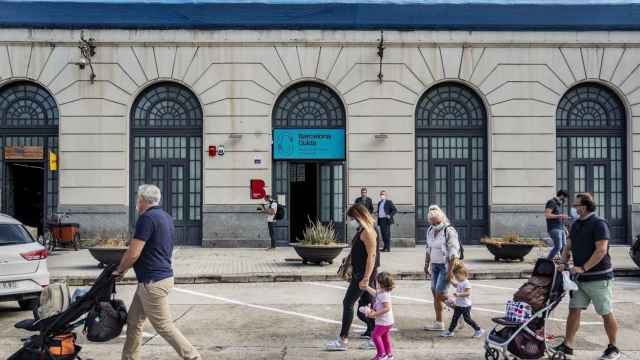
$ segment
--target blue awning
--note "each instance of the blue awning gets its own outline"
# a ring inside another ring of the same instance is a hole
[[[314,0],[247,1],[243,0],[157,0],[139,1],[125,0],[73,1],[49,0],[45,1],[0,1],[0,27],[11,28],[113,29],[312,29],[377,30],[381,29],[412,30],[430,29],[435,30],[492,30],[496,31],[547,30],[571,31],[620,30],[640,30],[640,2],[616,0],[563,0],[559,1],[547,0],[439,0],[398,0],[394,1],[382,0],[334,0],[330,1]]]

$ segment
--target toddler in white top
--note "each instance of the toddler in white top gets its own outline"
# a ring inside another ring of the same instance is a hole
[[[465,322],[471,326],[474,330],[474,337],[480,337],[483,335],[483,331],[471,317],[471,308],[472,304],[471,295],[471,285],[468,279],[468,272],[461,261],[453,266],[452,272],[456,280],[456,291],[453,295],[454,299],[453,303],[454,313],[448,331],[444,331],[440,336],[447,337],[454,336],[454,330],[456,327],[460,318],[463,317]]]
[[[394,322],[393,312],[391,306],[391,292],[394,286],[394,282],[390,274],[386,272],[381,272],[376,277],[376,281],[377,285],[375,289],[368,287],[367,290],[375,300],[372,307],[362,307],[358,309],[368,317],[375,319],[375,327],[372,333],[371,338],[376,347],[377,353],[373,360],[394,360],[393,356],[390,332]]]

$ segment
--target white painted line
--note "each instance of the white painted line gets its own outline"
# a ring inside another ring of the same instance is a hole
[[[517,288],[512,288],[496,286],[488,285],[484,284],[480,284],[476,281],[473,281],[471,282],[474,287],[479,287],[495,289],[500,290],[514,291],[514,292],[518,290]]]
[[[144,339],[145,338],[150,338],[156,336],[155,334],[152,334],[145,332],[142,333]],[[122,338],[126,338],[126,325],[123,329],[123,334],[118,337]]]
[[[617,285],[629,286],[634,287],[640,287],[640,282],[623,282],[615,280],[614,279],[614,284]]]
[[[433,304],[433,301],[424,299],[409,297],[392,295],[392,298],[422,303]],[[337,289],[346,290],[346,287],[335,285],[320,283],[311,282],[307,282],[307,284],[324,287]],[[477,310],[483,312],[498,314],[504,314],[504,311],[502,311],[473,306],[473,310]],[[602,325],[602,322],[586,322],[582,321],[580,325]],[[549,320],[560,322],[566,322],[565,320],[554,318],[549,318]]]
[[[174,287],[173,290],[187,294],[203,297],[215,300],[237,305],[244,306],[256,309],[274,312],[283,314],[288,315],[300,317],[321,322],[340,325],[341,321],[334,320],[297,312],[284,310],[276,308],[242,302],[242,301],[235,300],[217,296],[190,290],[179,288]],[[366,327],[359,325],[355,324],[351,326],[360,329],[366,329]]]

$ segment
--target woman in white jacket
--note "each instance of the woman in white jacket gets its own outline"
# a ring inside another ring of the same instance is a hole
[[[431,276],[431,288],[434,301],[435,321],[430,325],[424,328],[428,331],[444,331],[443,312],[444,304],[451,281],[453,277],[452,270],[454,264],[460,256],[460,245],[457,232],[454,227],[450,225],[447,217],[439,206],[435,205],[431,205],[428,211],[427,220],[430,225],[427,230],[426,239],[427,244],[424,270],[427,277]]]

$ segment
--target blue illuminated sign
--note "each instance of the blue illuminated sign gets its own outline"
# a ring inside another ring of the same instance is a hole
[[[345,160],[345,129],[273,129],[273,158],[276,160],[302,160],[306,159],[327,160]]]

